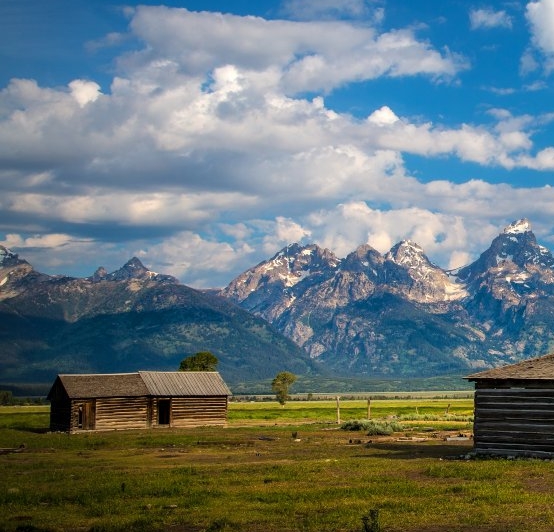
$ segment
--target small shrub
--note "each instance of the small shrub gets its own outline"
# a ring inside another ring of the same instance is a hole
[[[386,420],[373,420],[350,420],[342,424],[341,429],[343,430],[358,431],[366,431],[368,436],[381,435],[387,435],[404,430],[404,427],[399,423],[393,420],[392,421]]]
[[[370,420],[350,420],[345,422],[341,425],[341,429],[343,430],[356,431],[367,430],[369,427]]]

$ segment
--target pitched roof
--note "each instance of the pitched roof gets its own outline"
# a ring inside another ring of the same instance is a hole
[[[149,391],[149,394],[155,396],[174,396],[233,395],[218,372],[191,371],[185,372],[168,372],[140,371],[139,373]]]
[[[554,380],[554,352],[547,355],[530,359],[514,364],[488,370],[470,375],[464,378],[471,381],[474,380],[488,379],[503,380]]]
[[[48,396],[49,399],[59,381],[71,399],[83,398],[161,396],[169,397],[180,396],[196,396],[233,395],[218,372],[157,372],[145,371],[145,372],[117,374],[62,374],[58,376]]]
[[[58,376],[58,378],[70,398],[89,398],[112,397],[131,397],[144,396],[148,395],[148,390],[146,386],[138,373],[130,373],[128,374],[63,374]]]

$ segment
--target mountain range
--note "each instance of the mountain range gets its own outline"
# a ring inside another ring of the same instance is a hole
[[[446,374],[461,374],[513,362],[549,352],[554,344],[554,259],[550,251],[538,244],[528,220],[522,219],[512,223],[499,234],[475,262],[456,271],[447,271],[430,262],[419,245],[408,240],[400,242],[383,255],[368,245],[362,245],[343,259],[315,245],[302,246],[295,244],[286,247],[274,256],[241,274],[220,293],[250,312],[265,319],[301,347],[322,366],[335,374],[365,376],[417,377]]]
[[[460,375],[548,353],[554,344],[554,259],[549,250],[539,245],[527,219],[508,225],[474,263],[457,270],[445,270],[432,263],[418,244],[405,239],[383,255],[365,243],[343,259],[316,245],[291,244],[267,260],[241,274],[222,290],[194,290],[171,276],[151,272],[136,257],[111,274],[100,268],[88,278],[45,275],[14,253],[0,245],[0,387],[32,382],[51,383],[57,372],[119,372],[146,369],[175,370],[184,357],[199,351],[210,350],[220,361],[218,368],[230,384],[271,378],[284,369],[303,376],[342,377],[346,379],[389,379]]]
[[[173,277],[149,271],[137,258],[133,258],[117,271],[109,274],[101,267],[88,279],[46,275],[35,271],[31,265],[0,245],[0,386],[17,391],[26,383],[52,383],[57,373],[125,372],[144,369],[157,370],[177,370],[182,359],[199,351],[212,351],[219,359],[218,369],[230,381],[271,378],[284,369],[301,374],[313,374],[313,363],[302,349],[279,333],[264,320],[219,297],[195,290],[180,283]]]

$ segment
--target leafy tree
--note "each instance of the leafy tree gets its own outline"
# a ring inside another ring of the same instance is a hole
[[[283,406],[290,397],[288,393],[291,385],[296,381],[297,377],[292,373],[285,371],[277,374],[277,376],[273,379],[272,384],[272,389],[275,394],[278,401]]]
[[[218,363],[217,357],[210,352],[205,351],[203,352],[199,352],[182,360],[179,367],[179,371],[215,371]]]
[[[0,404],[3,405],[13,405],[14,403],[14,399],[11,391],[1,390],[0,391]]]

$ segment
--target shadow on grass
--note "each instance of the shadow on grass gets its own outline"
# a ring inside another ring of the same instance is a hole
[[[9,428],[11,428],[11,429],[23,432],[38,434],[45,434],[49,432],[51,430],[47,427],[32,427],[20,425],[15,425]]]
[[[453,459],[459,458],[468,453],[473,449],[473,442],[465,442],[457,444],[443,443],[445,444],[425,442],[420,443],[404,442],[379,442],[367,444],[367,449],[375,451],[370,454],[365,455],[361,454],[357,457],[364,458],[373,458],[377,455],[382,455],[388,458],[405,460],[410,459],[432,458]]]

